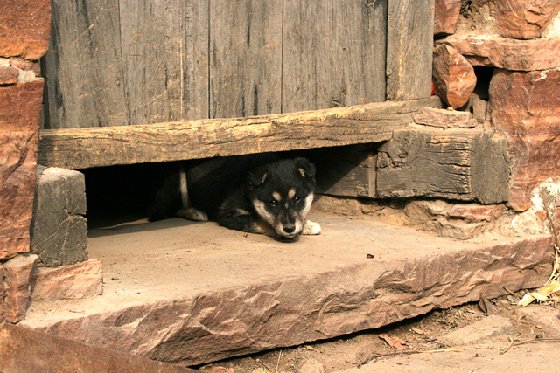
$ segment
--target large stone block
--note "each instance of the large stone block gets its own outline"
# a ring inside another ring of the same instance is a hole
[[[459,15],[461,8],[461,0],[435,0],[435,12],[434,31],[434,35],[438,36],[447,35],[455,33],[457,26]]]
[[[49,168],[39,167],[38,174],[38,181],[33,220],[31,250],[39,255],[39,259],[43,265],[51,267],[78,263],[87,259],[87,225],[85,216],[86,210],[85,180],[83,174],[77,171],[57,168]]]
[[[90,252],[104,262],[104,291],[102,295],[85,300],[58,302],[55,310],[48,301],[34,301],[23,322],[24,326],[98,345],[146,356],[156,360],[192,365],[284,346],[290,346],[378,327],[426,313],[431,310],[479,300],[481,294],[489,298],[511,291],[543,284],[550,274],[554,255],[549,234],[516,235],[508,232],[493,234],[490,238],[461,241],[443,238],[404,226],[395,226],[371,219],[347,218],[314,212],[312,219],[321,222],[324,234],[300,239],[297,243],[287,245],[259,235],[250,235],[224,229],[214,224],[187,224],[183,221],[171,219],[155,223],[140,231],[135,227],[124,227],[117,232],[100,232],[90,239]],[[486,220],[486,214],[454,210],[454,215]]]
[[[102,294],[102,264],[100,260],[92,259],[72,265],[55,268],[49,268],[43,267],[38,269],[34,282],[33,294],[32,295],[33,300],[44,299],[58,300],[73,299],[81,299],[91,297]]]
[[[452,46],[474,66],[493,66],[514,71],[532,71],[549,69],[560,67],[560,38],[547,38],[524,40],[520,40],[507,38],[480,36],[476,37],[461,37],[452,36],[437,42]]]
[[[2,0],[0,3],[0,55],[5,57],[18,56],[28,59],[38,59],[45,54],[48,46],[51,24],[51,7],[50,0]]]
[[[2,265],[4,274],[3,279],[4,288],[3,307],[4,317],[6,321],[16,323],[24,318],[25,313],[31,302],[31,281],[33,273],[36,269],[37,261],[37,256],[24,254],[9,260]]]
[[[543,32],[547,27],[556,14],[560,11],[560,0],[509,0],[507,1],[495,1],[495,15],[497,30],[501,36],[511,38],[518,38],[522,39],[537,38],[541,37]]]
[[[560,71],[556,70],[529,72],[514,72],[497,69],[490,85],[490,111],[493,125],[507,136],[508,142],[508,152],[512,176],[510,181],[508,201],[510,206],[517,210],[527,210],[531,204],[531,191],[535,186],[549,177],[560,176]]]
[[[37,144],[43,93],[43,80],[39,79],[28,83],[0,87],[0,222],[0,260],[15,256],[17,252],[29,252],[30,238],[30,227],[36,178]]]

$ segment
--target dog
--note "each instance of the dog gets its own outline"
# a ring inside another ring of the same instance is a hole
[[[173,216],[180,217],[195,221],[213,220],[228,229],[268,235],[282,241],[295,241],[302,235],[317,235],[321,233],[320,225],[307,219],[314,197],[316,183],[315,178],[316,170],[313,164],[305,158],[280,159],[271,154],[248,157],[231,157],[204,161],[188,167],[181,163],[178,173],[164,180],[162,187],[158,191],[150,215],[151,221]]]

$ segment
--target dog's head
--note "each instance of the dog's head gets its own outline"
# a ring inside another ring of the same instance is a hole
[[[266,223],[272,228],[278,237],[286,239],[296,239],[302,232],[306,216],[310,210],[314,196],[315,180],[315,167],[305,157],[274,162],[254,169],[249,173],[247,181],[247,192],[256,212],[261,218]]]

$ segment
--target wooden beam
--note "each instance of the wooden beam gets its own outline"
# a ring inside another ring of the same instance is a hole
[[[507,144],[505,138],[480,129],[438,129],[413,126],[396,132],[392,140],[382,145],[378,154],[377,175],[377,192],[379,197],[430,197],[474,201],[486,204],[500,203],[507,200],[508,180]]]
[[[357,106],[326,109],[298,113],[266,115],[243,118],[169,122],[149,125],[121,126],[98,128],[73,128],[42,130],[40,134],[39,163],[43,165],[74,169],[81,169],[122,164],[153,162],[164,162],[221,156],[240,155],[267,152],[328,147],[371,142],[382,142],[390,139],[393,131],[412,122],[412,114],[422,107],[441,107],[439,99],[433,97],[428,99],[409,101],[373,103]]]
[[[315,164],[317,171],[317,193],[325,194],[334,196],[353,197],[375,197],[377,152],[378,145],[374,144],[362,144],[318,150],[305,155]]]

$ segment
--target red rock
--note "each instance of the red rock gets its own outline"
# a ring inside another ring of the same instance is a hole
[[[18,70],[16,67],[10,66],[0,66],[0,85],[2,85],[13,84],[17,82]]]
[[[440,45],[435,48],[433,64],[433,73],[436,83],[436,90],[439,97],[444,100],[447,104],[455,109],[464,106],[467,102],[475,87],[477,79],[472,66],[457,50],[450,46],[446,45]]]
[[[36,164],[38,133],[43,94],[43,80],[40,79],[29,83],[0,87],[0,178],[3,182],[0,186],[0,248],[0,260],[15,256],[17,252],[28,252],[30,247],[30,227],[36,179]]]
[[[0,326],[4,320],[5,317],[4,312],[4,303],[3,301],[5,293],[4,272],[4,268],[1,264],[0,267]]]
[[[426,108],[421,109],[413,115],[416,124],[424,125],[441,128],[468,128],[475,127],[476,123],[473,119],[473,115],[469,112],[452,110],[433,108]]]
[[[52,268],[43,267],[38,269],[32,296],[33,300],[40,299],[62,300],[67,299],[79,299],[93,297],[102,293],[102,264],[100,260],[95,259],[91,259],[77,264]]]
[[[523,39],[536,38],[540,38],[542,34],[556,14],[560,11],[560,0],[510,0],[506,1],[495,1],[495,17],[497,30],[501,36],[509,38],[518,38]]]
[[[28,59],[38,59],[45,54],[48,46],[51,24],[51,7],[50,0],[2,0],[0,3],[0,55],[5,57],[18,56]]]
[[[40,66],[38,62],[16,57],[12,57],[11,59],[10,57],[10,62],[11,66],[16,67],[19,69],[26,71],[32,71],[34,72],[36,76],[40,76]]]
[[[406,205],[404,210],[406,215],[415,223],[426,229],[436,232],[440,236],[464,240],[472,238],[494,227],[493,223],[506,211],[505,205],[453,204],[448,203],[441,200],[416,200],[410,202]]]
[[[193,373],[200,372],[187,368],[153,361],[146,358],[131,355],[101,347],[94,347],[81,343],[41,333],[14,325],[4,325],[0,330],[0,364],[3,372],[41,372],[72,373],[76,372],[89,373],[111,372],[126,373]]]
[[[31,255],[21,255],[9,260],[3,264],[4,270],[4,283],[5,291],[3,304],[5,320],[9,322],[15,323],[23,319],[26,311],[30,304],[31,300],[31,280],[33,272],[36,268],[38,256],[31,253]]]
[[[447,35],[455,33],[460,12],[461,8],[461,0],[435,0],[435,14],[434,35]]]
[[[510,165],[512,172],[509,193],[509,205],[516,210],[527,210],[531,204],[530,197],[531,191],[535,186],[549,177],[560,176],[560,71],[555,70],[530,72],[513,72],[502,70],[496,70],[490,85],[490,99],[489,103],[493,125],[508,137],[508,152],[510,156]]]
[[[560,38],[546,38],[526,40],[522,40],[494,37],[456,37],[452,36],[437,42],[452,46],[470,62],[474,66],[493,66],[515,71],[530,71],[543,70],[560,67]]]

